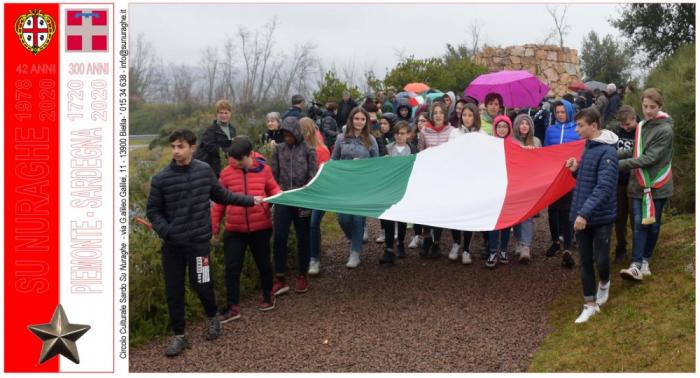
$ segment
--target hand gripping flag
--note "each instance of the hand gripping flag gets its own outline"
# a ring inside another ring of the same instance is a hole
[[[469,133],[451,142],[424,151],[416,155],[401,157],[382,157],[358,160],[332,161],[324,164],[312,181],[306,187],[281,193],[265,200],[272,203],[413,223],[459,230],[482,231],[506,228],[526,220],[574,188],[575,180],[564,164],[569,157],[580,158],[584,145],[583,141],[531,150],[523,149],[514,141],[497,138],[478,133]]]

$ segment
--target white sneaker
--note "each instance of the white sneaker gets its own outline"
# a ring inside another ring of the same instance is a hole
[[[575,321],[576,325],[577,324],[583,323],[587,321],[594,315],[599,312],[600,312],[600,308],[597,304],[590,306],[584,303],[583,310],[579,316]]]
[[[347,268],[356,268],[360,263],[360,257],[359,252],[353,251],[351,251],[350,254],[348,261],[346,265]]]
[[[643,276],[651,276],[651,272],[649,268],[649,264],[648,260],[643,260],[640,272],[642,275]]]
[[[643,276],[640,270],[635,263],[632,263],[629,268],[620,270],[620,274],[623,279],[630,280],[642,281],[643,280]]]
[[[377,244],[378,243],[384,243],[385,241],[385,235],[383,234],[381,235],[375,240]]]
[[[312,258],[310,261],[308,273],[309,275],[314,276],[318,275],[320,272],[320,261],[317,259]]]
[[[517,242],[516,245],[514,254],[519,257],[521,253],[522,247],[523,249],[523,244],[521,242]]]
[[[610,281],[608,281],[608,283],[604,285],[600,282],[599,281],[598,289],[596,295],[596,305],[601,306],[607,302],[609,295]]]
[[[464,251],[462,254],[462,264],[467,265],[468,265],[472,263],[472,260],[469,252],[468,251]]]
[[[458,260],[459,254],[460,245],[454,242],[451,250],[448,255],[449,260],[454,261]]]
[[[411,241],[408,246],[408,248],[414,249],[419,247],[422,245],[423,239],[420,235],[415,235],[411,240]]]
[[[522,245],[520,251],[519,257],[519,261],[521,264],[525,264],[529,263],[531,259],[530,248],[524,245]]]
[[[369,240],[369,234],[367,226],[365,226],[363,236],[363,242],[365,242]]]

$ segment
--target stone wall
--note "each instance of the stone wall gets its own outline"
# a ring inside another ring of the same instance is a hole
[[[503,48],[487,47],[474,57],[475,63],[486,66],[490,72],[505,70],[526,70],[537,76],[551,88],[550,94],[556,97],[560,97],[570,91],[566,88],[570,83],[581,80],[581,74],[579,58],[575,49],[563,48],[552,45],[527,44],[520,46],[512,46]]]

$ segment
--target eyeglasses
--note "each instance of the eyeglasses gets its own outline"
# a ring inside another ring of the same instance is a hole
[[[416,122],[421,123],[423,123],[428,121],[424,119],[420,119]]]

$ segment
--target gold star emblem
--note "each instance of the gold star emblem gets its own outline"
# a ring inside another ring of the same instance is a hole
[[[79,365],[79,359],[77,347],[75,343],[78,339],[90,329],[90,325],[76,324],[70,324],[64,311],[59,303],[52,317],[51,322],[47,324],[33,325],[29,326],[28,329],[43,341],[39,364],[41,364],[59,354],[64,356]]]

